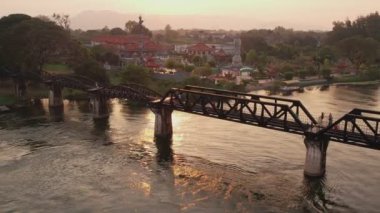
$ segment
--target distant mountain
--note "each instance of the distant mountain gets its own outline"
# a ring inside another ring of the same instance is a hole
[[[142,14],[145,26],[152,30],[164,29],[164,28],[168,23],[175,29],[183,28],[188,29],[224,29],[228,30],[233,29],[233,30],[250,29],[261,26],[255,25],[256,21],[252,20],[247,23],[247,19],[236,17],[231,18],[227,17],[196,15],[146,15]],[[119,27],[124,28],[125,23],[129,20],[136,20],[137,22],[139,14],[128,14],[105,10],[103,11],[84,11],[70,18],[71,22],[71,26],[74,30],[80,28],[85,30],[92,29],[100,29],[107,25],[110,28]]]
[[[296,30],[310,30],[325,29],[324,24],[316,23],[306,19],[292,20],[276,19],[275,17],[270,19],[260,20],[254,16],[250,18],[242,16],[222,15],[153,15],[141,14],[143,17],[145,26],[152,30],[164,29],[167,24],[170,24],[173,29],[205,29],[216,30],[220,29],[229,30],[237,30],[264,29],[273,29],[278,26],[282,26],[286,28],[292,28]],[[129,20],[135,20],[137,21],[140,14],[127,13],[123,13],[107,10],[103,10],[99,11],[84,11],[76,15],[71,17],[71,26],[74,30],[80,28],[85,30],[92,29],[100,29],[106,26],[109,28],[119,27],[124,28],[125,23]]]
[[[138,15],[132,14],[124,14],[113,11],[84,11],[70,18],[71,22],[71,27],[74,29],[82,29],[86,30],[91,29],[100,29],[106,26],[110,28],[119,27],[124,28],[124,24],[129,20],[136,20],[138,17]]]

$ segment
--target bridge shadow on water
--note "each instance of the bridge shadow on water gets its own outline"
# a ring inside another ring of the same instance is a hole
[[[19,107],[17,107],[15,111],[19,117],[37,117],[44,116],[45,114],[45,110],[43,106],[42,100],[38,99],[31,99],[31,100],[26,103],[25,103]]]
[[[20,105],[14,108],[12,112],[7,115],[4,115],[4,118],[0,120],[3,120],[5,122],[0,122],[0,125],[4,128],[19,128],[25,126],[37,126],[45,123],[48,122],[48,121],[45,115],[47,113],[44,108],[42,101],[39,99],[33,99],[28,101],[26,105]],[[12,119],[7,119],[7,117],[9,117]]]
[[[78,107],[78,110],[82,113],[90,113],[91,111],[90,100],[86,99],[87,100],[79,100],[75,101]]]
[[[107,117],[99,119],[93,119],[94,129],[93,127],[92,134],[93,134],[98,137],[103,138],[102,141],[103,145],[112,145],[113,143],[111,140],[111,138],[108,131],[110,128],[109,118]]]
[[[50,120],[53,122],[60,122],[64,121],[64,107],[62,106],[60,107],[51,107],[49,108],[49,112]]]

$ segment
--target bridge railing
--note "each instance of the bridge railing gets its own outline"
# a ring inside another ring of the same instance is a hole
[[[108,98],[114,98],[127,99],[127,100],[141,103],[148,104],[153,101],[159,99],[160,98],[148,96],[145,94],[133,88],[123,85],[116,85],[118,86],[102,87],[96,88],[88,90],[88,92],[107,97]]]
[[[267,102],[260,100],[219,94],[185,89],[178,89],[172,88],[164,97],[159,104],[169,106],[174,109],[216,118],[255,125],[278,130],[291,132],[299,134],[304,134],[310,128],[310,124],[302,122],[300,119],[288,105],[272,102]]]
[[[380,112],[376,111],[361,109],[355,109],[343,116],[339,119],[326,127],[318,131],[317,134],[318,136],[323,135],[329,136],[331,140],[351,144],[362,146],[367,146],[375,148],[380,148],[379,126],[380,120]]]
[[[142,85],[134,83],[124,83],[126,84],[122,84],[122,86],[125,86],[133,89],[143,95],[150,98],[151,99],[161,99],[162,97],[162,95],[157,92],[146,87]]]
[[[302,103],[301,101],[297,100],[290,99],[277,97],[266,96],[246,93],[232,91],[216,89],[196,86],[188,85],[185,88],[185,89],[197,91],[209,92],[210,93],[226,95],[230,96],[246,98],[254,100],[257,100],[267,102],[271,102],[275,104],[284,104],[289,106],[290,110],[292,110],[302,122],[303,123],[311,124],[312,125],[316,125],[317,121]]]
[[[57,74],[53,74],[46,72],[42,72],[41,75],[41,80],[42,80],[46,83],[53,83],[62,87],[65,87],[74,89],[85,90],[97,87],[103,87],[104,85],[102,84],[80,75],[75,75]]]

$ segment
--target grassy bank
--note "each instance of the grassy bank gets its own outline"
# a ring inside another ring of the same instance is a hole
[[[0,95],[0,105],[12,105],[16,103],[17,101],[16,97],[15,96],[5,95]]]
[[[72,69],[70,69],[67,65],[63,64],[47,64],[43,66],[43,70],[53,74],[72,74],[74,73]]]
[[[371,78],[367,76],[363,76],[357,75],[359,76],[343,76],[338,78],[334,78],[334,82],[337,83],[346,83],[363,82],[372,81],[376,80],[376,79]]]
[[[64,89],[62,94],[64,99],[75,100],[79,100],[88,99],[89,97],[87,92],[65,88],[66,89]]]
[[[14,91],[13,85],[8,85],[7,83],[7,86],[2,85],[0,88],[0,105],[12,105],[17,103],[17,98]],[[29,86],[27,90],[27,97],[30,99],[35,99],[48,98],[49,92],[49,88],[48,88],[41,84],[36,84],[38,85]],[[63,97],[64,99],[75,100],[88,99],[88,93],[87,93],[83,91],[64,88],[62,92]]]

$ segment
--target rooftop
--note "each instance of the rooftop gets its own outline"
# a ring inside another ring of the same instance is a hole
[[[188,51],[211,51],[214,49],[210,47],[203,43],[199,43],[188,47]]]

